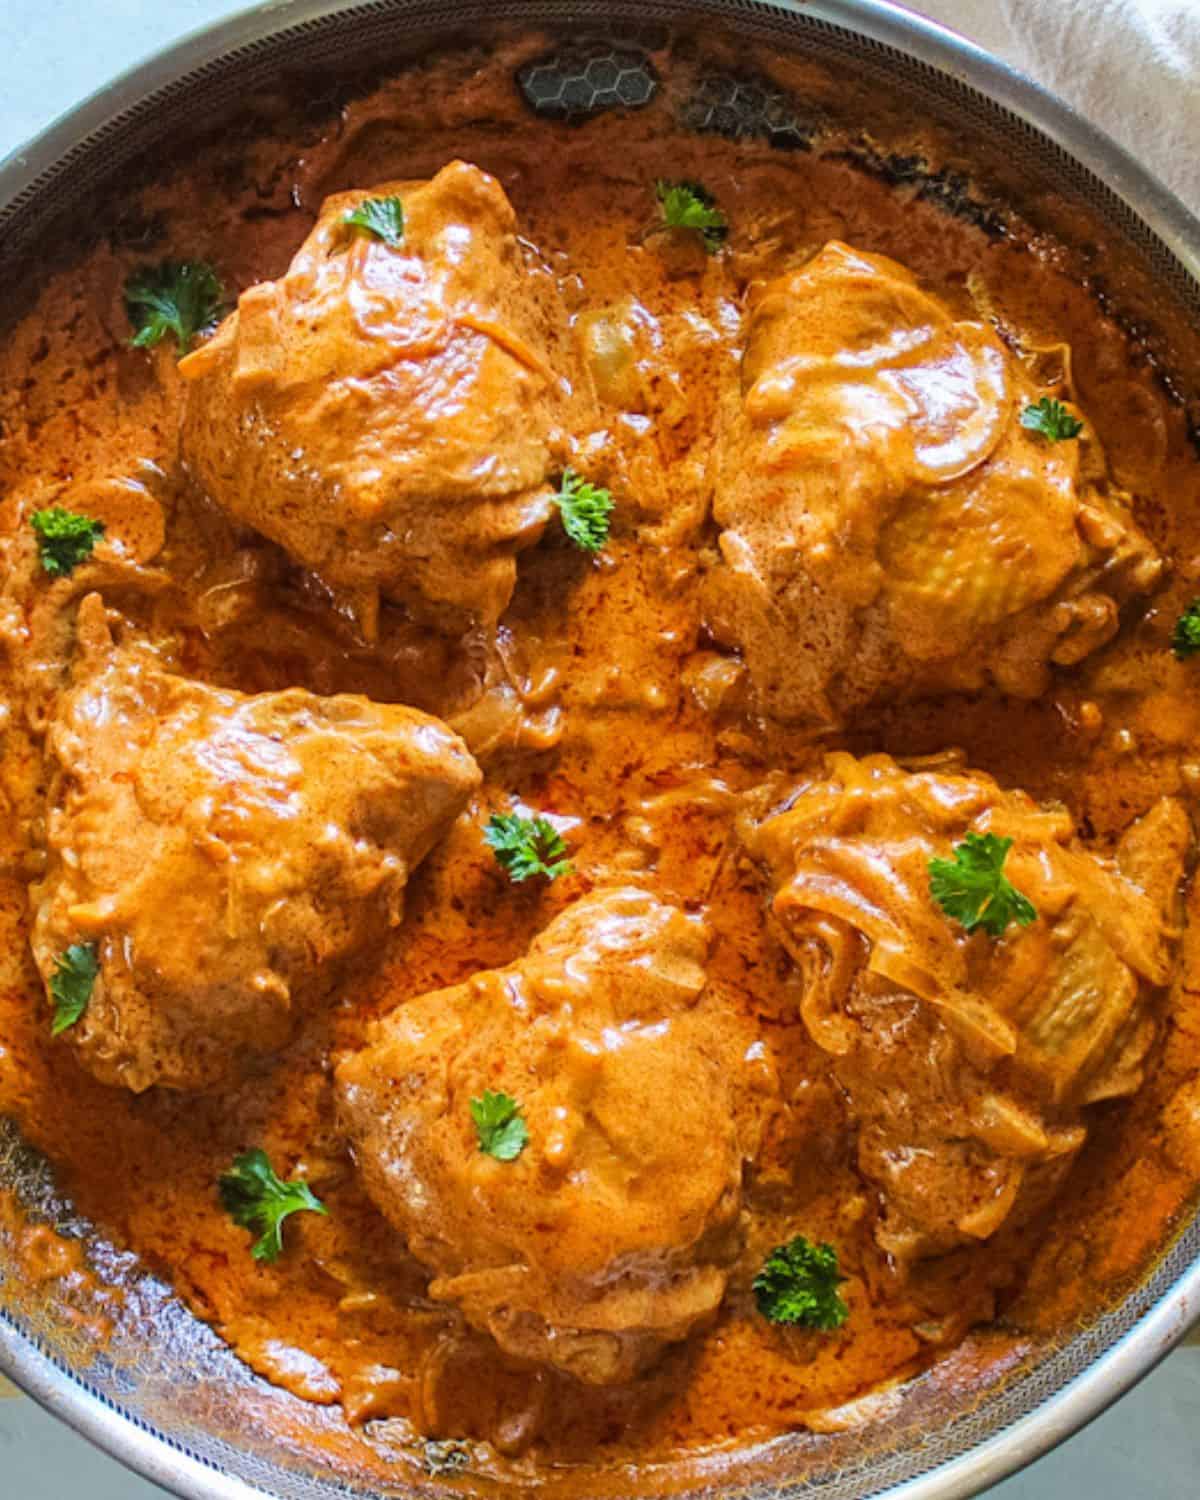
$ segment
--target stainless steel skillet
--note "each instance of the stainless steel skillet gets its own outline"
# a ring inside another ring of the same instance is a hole
[[[877,0],[458,0],[280,0],[198,33],[116,81],[0,165],[0,284],[19,288],[56,216],[85,193],[102,192],[133,156],[177,139],[287,68],[336,76],[481,34],[499,21],[584,35],[633,54],[646,45],[647,29],[723,32],[840,68],[886,89],[904,110],[962,127],[964,162],[977,153],[997,183],[1056,231],[1071,235],[1083,218],[1103,228],[1105,293],[1116,311],[1144,330],[1147,350],[1200,422],[1200,224],[1125,153],[1041,89],[946,31]],[[259,1383],[156,1282],[133,1271],[136,1307],[102,1354],[34,1288],[15,1285],[15,1260],[0,1229],[0,1367],[44,1405],[139,1473],[190,1500],[411,1494],[422,1481],[400,1463],[392,1479],[319,1457],[322,1444],[339,1446],[338,1419]],[[687,1492],[764,1499],[816,1490],[834,1500],[885,1494],[910,1500],[946,1500],[975,1493],[1041,1454],[1101,1411],[1168,1352],[1200,1313],[1200,1224],[1192,1221],[1122,1305],[1029,1363],[968,1410],[939,1405],[854,1440],[784,1440],[738,1464],[704,1463],[680,1480]],[[0,1185],[16,1187],[30,1221],[47,1220],[85,1242],[101,1278],[128,1279],[132,1271],[57,1197],[51,1176],[10,1129],[0,1129]],[[781,147],[803,127],[803,100],[795,101],[799,124],[785,113],[789,101],[744,80],[717,78],[697,107],[696,127],[779,131]],[[577,53],[530,87],[535,101],[550,110],[568,94],[585,110],[616,86],[602,68],[564,79]],[[639,1479],[597,1474],[594,1494],[660,1493],[667,1477],[648,1473]],[[929,190],[953,196],[957,172],[929,176]]]

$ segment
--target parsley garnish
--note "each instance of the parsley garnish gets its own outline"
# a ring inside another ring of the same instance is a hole
[[[56,960],[56,968],[49,982],[49,991],[55,1003],[55,1012],[51,1028],[52,1036],[56,1037],[76,1024],[86,1011],[99,970],[95,944],[71,944]]]
[[[1171,638],[1171,647],[1176,657],[1182,661],[1200,651],[1200,598],[1196,598],[1187,608],[1176,621]]]
[[[262,1262],[274,1262],[282,1252],[282,1226],[287,1217],[298,1211],[310,1211],[327,1215],[327,1210],[304,1181],[284,1182],[276,1175],[265,1152],[255,1148],[236,1157],[231,1170],[220,1177],[218,1187],[223,1206],[238,1225],[261,1235],[252,1248],[253,1259]]]
[[[553,503],[558,507],[566,535],[581,549],[593,553],[599,551],[609,539],[610,515],[615,505],[608,490],[594,485],[568,467],[564,472],[558,493],[553,498]]]
[[[1020,420],[1022,427],[1039,433],[1052,443],[1077,438],[1083,430],[1083,423],[1069,412],[1067,408],[1056,399],[1044,397],[1035,403],[1026,406],[1021,413]]]
[[[954,847],[954,860],[934,859],[929,861],[930,893],[947,915],[960,922],[968,934],[980,926],[993,937],[1000,937],[1011,922],[1028,927],[1038,915],[1032,903],[1012,885],[1003,873],[1003,865],[1014,840],[990,834],[968,833],[963,842]]]
[[[699,232],[709,254],[715,254],[728,236],[729,230],[726,215],[716,206],[714,197],[701,185],[692,181],[673,182],[658,180],[654,185],[665,227],[692,230]]]
[[[52,577],[67,576],[90,555],[105,530],[104,522],[59,506],[33,512],[31,524],[38,539],[39,557],[45,572]]]
[[[125,303],[130,320],[136,330],[131,342],[134,347],[154,347],[170,332],[177,340],[181,354],[186,352],[194,336],[211,328],[218,318],[223,298],[223,288],[215,270],[205,262],[165,261],[156,266],[144,267],[130,276],[125,285]]]
[[[548,820],[542,817],[525,818],[517,814],[493,814],[484,832],[484,840],[493,851],[498,862],[514,883],[520,883],[534,876],[541,875],[551,880],[572,871],[561,835]]]
[[[404,233],[404,214],[401,198],[394,196],[377,198],[368,198],[343,215],[343,222],[347,225],[363,229],[394,249],[399,247]]]
[[[786,1244],[775,1248],[767,1257],[752,1286],[759,1312],[770,1322],[830,1331],[843,1326],[850,1311],[837,1288],[846,1278],[840,1274],[836,1249],[827,1243],[815,1245],[801,1234]]]
[[[528,1142],[528,1131],[517,1101],[505,1094],[486,1090],[481,1098],[471,1098],[470,1111],[478,1136],[479,1150],[503,1162],[511,1161],[518,1157]]]

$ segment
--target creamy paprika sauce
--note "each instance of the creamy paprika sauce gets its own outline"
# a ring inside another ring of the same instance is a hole
[[[1186,906],[1200,757],[1200,663],[1171,648],[1176,622],[1200,590],[1200,462],[1183,413],[1113,319],[1012,212],[1005,231],[869,170],[834,136],[802,152],[681,130],[665,88],[649,107],[564,126],[533,116],[511,78],[533,43],[490,60],[432,62],[311,123],[281,107],[278,128],[223,142],[133,190],[86,252],[51,276],[0,348],[5,984],[0,996],[0,1100],[82,1214],[159,1275],[263,1378],[343,1415],[367,1469],[454,1439],[466,1472],[522,1480],[741,1449],[787,1432],[869,1426],[916,1376],[976,1385],[1119,1296],[1180,1223],[1200,1173],[1200,1019]],[[126,280],[161,258],[212,263],[232,316],[190,347],[131,348]],[[973,834],[1012,840],[1004,870],[1034,916],[970,930],[931,895],[930,869]],[[771,1320],[752,1284],[772,1250],[800,1236],[836,1250],[847,1318],[834,1328]],[[216,1184],[252,1148],[326,1207],[288,1218],[278,1259],[257,1261]],[[493,816],[549,818],[570,869],[515,882],[483,836]],[[31,516],[54,504],[105,523],[95,550],[64,577],[46,572]],[[70,944],[90,944],[100,967],[85,1015],[53,1037],[47,985]],[[567,469],[612,495],[611,532],[595,552],[573,544],[556,501]],[[488,1089],[518,1101],[528,1138],[509,1160],[482,1150],[469,1105]],[[664,223],[657,182],[701,184],[728,224],[719,237]],[[406,208],[398,245],[344,223],[354,206],[383,193]],[[41,1280],[63,1275],[44,1229],[9,1237]],[[1076,432],[1055,439],[1023,419],[1041,400],[1060,402]]]

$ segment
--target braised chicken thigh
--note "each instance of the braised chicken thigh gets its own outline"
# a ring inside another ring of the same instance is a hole
[[[1051,664],[1074,664],[1113,636],[1124,600],[1156,583],[1162,564],[1130,515],[1128,497],[1108,481],[1094,435],[1085,423],[1072,440],[1056,441],[1022,421],[1043,392],[986,323],[959,320],[896,262],[832,241],[806,265],[752,290],[740,395],[729,421],[713,514],[722,528],[712,607],[716,631],[742,648],[763,710],[780,719],[834,725],[873,700],[993,688],[1027,698],[1046,690]]]
[[[255,695],[213,688],[166,673],[147,650],[114,645],[101,598],[93,593],[79,608],[79,660],[48,733],[52,771],[47,832],[49,870],[32,890],[34,958],[49,986],[65,952],[88,944],[99,970],[85,1011],[67,1033],[85,1066],[103,1081],[140,1091],[157,1084],[183,1089],[206,1087],[229,1077],[246,1058],[276,1050],[288,1040],[303,1008],[329,983],[331,964],[377,939],[401,920],[407,877],[463,808],[480,779],[462,742],[439,721],[415,711],[345,696],[322,699],[300,689]]]
[[[559,1366],[593,1385],[627,1380],[661,1350],[717,1311],[737,1251],[742,1159],[735,1100],[736,1028],[705,985],[709,933],[702,921],[633,888],[586,896],[554,919],[519,962],[406,1004],[382,1022],[370,1044],[338,1069],[344,1120],[368,1191],[433,1275],[431,1296],[454,1304],[510,1354]],[[489,1090],[520,1099],[529,1141],[513,1160],[496,1160],[481,1150],[469,1104]]]
[[[1114,861],[1094,855],[1081,846],[1066,810],[1039,807],[1021,792],[1005,792],[987,775],[953,767],[909,773],[883,754],[859,760],[840,751],[827,757],[825,778],[767,790],[763,808],[742,820],[743,845],[767,873],[773,927],[805,977],[804,1023],[829,1056],[857,1123],[859,1169],[881,1191],[885,1211],[876,1235],[882,1247],[901,1258],[934,1254],[993,1234],[1009,1217],[1027,1214],[1053,1192],[1086,1137],[1085,1105],[1135,1092],[1155,1030],[1152,994],[1169,980],[1179,919],[1178,889],[1192,832],[1180,803],[1164,798],[1125,834]],[[958,924],[933,898],[930,865],[971,833],[1013,840],[1005,871],[1037,914],[1028,926],[1010,923],[999,937]]]
[[[547,335],[530,278],[523,271],[513,210],[497,181],[476,167],[454,161],[426,183],[393,183],[332,197],[283,278],[249,288],[211,341],[180,362],[187,386],[182,439],[184,461],[202,488],[226,513],[271,538],[353,604],[369,634],[380,594],[449,629],[498,619],[513,591],[517,551],[536,542],[551,512],[549,478],[561,464],[556,426],[557,379],[548,362]],[[400,198],[403,230],[396,244],[355,228],[346,216],[366,202]]]

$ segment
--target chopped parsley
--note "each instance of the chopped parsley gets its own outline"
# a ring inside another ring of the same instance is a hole
[[[485,1090],[481,1098],[471,1098],[470,1111],[478,1136],[479,1150],[503,1162],[515,1161],[529,1141],[528,1131],[517,1101],[505,1094]]]
[[[1026,406],[1021,413],[1020,420],[1022,427],[1039,433],[1052,443],[1076,438],[1083,432],[1083,423],[1077,418],[1058,400],[1044,397],[1035,403]]]
[[[255,1148],[236,1157],[230,1171],[220,1177],[218,1185],[223,1206],[237,1224],[261,1235],[252,1248],[253,1259],[262,1262],[275,1262],[283,1251],[282,1226],[287,1217],[298,1211],[309,1211],[327,1215],[327,1210],[304,1181],[284,1182],[276,1175],[265,1152]]]
[[[52,1036],[58,1036],[76,1024],[86,1011],[99,970],[99,966],[95,944],[71,944],[57,959],[55,970],[49,981],[49,991],[55,1005],[55,1012],[51,1028]]]
[[[144,267],[127,278],[124,295],[127,311],[135,332],[131,342],[134,347],[152,348],[170,333],[176,338],[181,355],[186,352],[193,338],[215,325],[221,310],[224,290],[215,270],[207,262],[165,261],[156,266]]]
[[[362,229],[382,241],[390,248],[399,248],[404,230],[404,213],[401,199],[395,196],[364,199],[359,205],[343,214],[343,221],[346,225]]]
[[[1002,870],[1013,840],[990,834],[968,833],[963,841],[954,847],[954,859],[933,859],[929,861],[930,890],[934,899],[948,916],[958,921],[969,934],[980,926],[993,937],[1000,937],[1012,921],[1026,927],[1036,920],[1037,913],[1032,903],[1011,884]]]
[[[515,884],[539,875],[551,880],[571,872],[572,866],[566,857],[566,847],[560,834],[546,818],[538,816],[528,818],[515,814],[493,814],[484,832],[484,840],[493,851],[497,861]]]
[[[558,493],[553,498],[553,502],[558,508],[566,534],[577,547],[592,554],[599,551],[609,539],[610,516],[614,506],[610,491],[594,485],[568,467],[564,472]]]
[[[767,1257],[752,1286],[759,1312],[770,1322],[828,1331],[842,1327],[849,1315],[849,1310],[837,1287],[847,1279],[840,1274],[836,1249],[827,1243],[815,1245],[801,1234],[786,1244],[776,1247]]]
[[[1171,646],[1175,656],[1181,660],[1191,657],[1200,651],[1200,597],[1193,600],[1176,621],[1171,638]]]
[[[693,181],[671,181],[657,180],[655,189],[665,228],[692,230],[700,234],[708,254],[715,254],[727,238],[729,229],[725,214],[718,208],[712,195],[701,185]]]
[[[106,529],[103,522],[60,506],[34,511],[30,522],[38,539],[39,556],[44,571],[52,577],[69,576],[77,566],[88,558]]]

